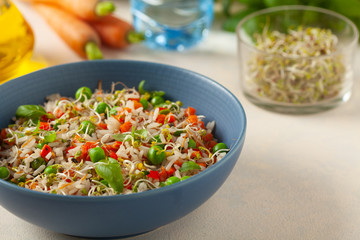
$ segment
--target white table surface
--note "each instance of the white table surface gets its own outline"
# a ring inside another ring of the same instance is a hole
[[[173,65],[199,72],[221,83],[236,95],[243,105],[247,114],[248,126],[244,148],[237,164],[224,185],[205,203],[196,210],[179,220],[148,233],[131,239],[247,239],[287,239],[322,239],[327,240],[336,239],[347,240],[360,238],[360,73],[356,67],[354,92],[351,99],[345,104],[337,108],[317,114],[296,116],[273,113],[255,106],[245,99],[240,90],[236,50],[236,39],[234,33],[226,33],[215,26],[206,41],[194,49],[181,53],[150,50],[141,45],[136,45],[122,51],[104,50],[106,59],[127,59],[151,61]],[[52,65],[77,61],[81,61],[54,33],[34,11],[25,4],[15,1],[35,32],[36,41],[35,50],[35,58],[42,58]],[[0,206],[0,240],[38,240],[79,239],[46,230],[24,221],[13,215]],[[131,21],[128,1],[120,1],[116,14]],[[360,51],[356,63],[360,64]]]

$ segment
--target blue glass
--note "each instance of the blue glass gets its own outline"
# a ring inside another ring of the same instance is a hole
[[[145,34],[145,43],[149,48],[158,49],[175,50],[180,51],[195,46],[207,36],[212,24],[213,18],[213,0],[131,0],[131,9],[134,21],[134,26],[136,30]]]

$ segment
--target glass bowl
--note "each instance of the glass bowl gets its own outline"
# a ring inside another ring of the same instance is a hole
[[[313,113],[332,108],[347,101],[350,97],[353,83],[353,67],[355,49],[358,41],[358,31],[355,25],[346,17],[331,11],[315,7],[293,5],[270,8],[253,13],[244,18],[237,26],[238,51],[242,91],[251,102],[266,109],[279,112],[296,114]]]

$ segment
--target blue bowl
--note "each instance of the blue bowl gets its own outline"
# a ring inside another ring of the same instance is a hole
[[[112,60],[102,60],[73,63],[47,68],[10,81],[0,85],[0,101],[2,105],[0,127],[6,127],[11,121],[18,106],[25,104],[43,104],[45,96],[55,93],[59,93],[64,96],[74,96],[76,90],[83,85],[95,90],[101,78],[103,89],[110,90],[111,83],[121,81],[129,87],[137,86],[141,80],[146,80],[146,89],[151,90],[162,90],[166,92],[166,97],[172,100],[181,100],[185,106],[190,105],[197,109],[198,113],[206,116],[207,121],[216,120],[215,136],[232,148],[227,155],[219,162],[185,181],[158,189],[127,195],[96,197],[55,195],[29,190],[4,181],[0,179],[0,203],[3,207],[17,216],[31,223],[56,232],[70,235],[86,237],[117,237],[133,235],[147,232],[181,218],[201,205],[215,193],[228,177],[238,159],[244,143],[246,126],[246,117],[243,109],[237,98],[221,85],[206,77],[190,71],[171,66],[147,62]]]

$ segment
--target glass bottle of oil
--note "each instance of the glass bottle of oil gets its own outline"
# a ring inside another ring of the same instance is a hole
[[[34,45],[34,36],[33,32],[31,28],[15,5],[9,0],[0,0],[0,83],[10,78],[16,74],[20,66],[31,58]]]

